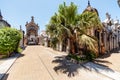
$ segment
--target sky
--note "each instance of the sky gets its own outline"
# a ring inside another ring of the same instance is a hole
[[[46,28],[45,25],[48,24],[49,20],[50,20],[51,16],[53,16],[56,11],[57,13],[60,4],[63,4],[63,2],[66,2],[67,6],[68,5],[72,2],[74,2],[75,6],[76,4],[78,8],[78,13],[81,14],[85,8],[86,8],[88,4],[88,0],[0,0],[0,9],[2,13],[3,19],[7,21],[12,27],[19,29],[20,24],[21,25],[23,30],[26,31],[25,25],[27,21],[30,22],[31,20],[31,16],[34,16],[34,19],[37,24],[38,22],[39,28],[40,26],[39,32],[40,32]],[[111,16],[112,19],[120,19],[120,9],[118,5],[117,4],[117,0],[90,0],[90,2],[91,6],[97,9],[99,13],[99,18],[100,16],[101,21],[104,21],[106,17],[106,12],[108,12]]]

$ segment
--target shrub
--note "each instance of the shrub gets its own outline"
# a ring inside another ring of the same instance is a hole
[[[81,55],[70,54],[66,57],[68,57],[75,60],[79,62],[80,61],[81,62],[86,61],[86,57],[82,57]]]
[[[74,59],[74,60],[82,62],[83,61],[92,61],[97,57],[95,53],[93,52],[95,51],[87,50],[84,52],[83,51],[83,55],[78,55],[80,54],[76,55],[78,54],[70,54],[66,57],[69,58]]]
[[[7,55],[8,56],[13,52],[17,52],[19,45],[19,43],[21,38],[21,34],[18,30],[11,28],[3,28],[1,29],[0,30],[0,54]]]
[[[87,50],[85,54],[86,55],[86,59],[90,61],[94,60],[96,58],[96,54],[93,52],[95,51]]]

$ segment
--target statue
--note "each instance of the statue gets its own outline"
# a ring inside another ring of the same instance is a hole
[[[107,11],[106,16],[106,17],[109,21],[111,17],[111,16]]]
[[[108,13],[106,13],[106,17],[107,21],[106,20],[107,25],[111,26],[112,24],[111,15]]]

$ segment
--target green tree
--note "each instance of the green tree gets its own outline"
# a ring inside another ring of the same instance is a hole
[[[60,44],[66,44],[62,42],[67,38],[70,39],[71,42],[69,43],[73,44],[73,40],[72,42],[73,37],[75,24],[76,20],[77,10],[77,6],[72,3],[71,2],[70,6],[66,6],[65,1],[64,4],[62,4],[59,6],[58,13],[55,13],[55,15],[51,17],[50,23],[47,25],[47,32],[49,32],[49,35],[53,36],[51,37],[56,37],[60,42]]]
[[[9,56],[11,53],[16,52],[19,46],[19,43],[21,38],[21,34],[18,30],[11,28],[3,28],[1,29],[0,30],[0,54],[3,54]]]
[[[78,6],[74,5],[75,4],[71,2],[70,6],[66,6],[65,1],[63,5],[62,3],[59,7],[58,12],[60,16],[61,25],[64,26],[65,30],[66,30],[67,36],[66,36],[68,40],[69,52],[71,53],[75,53],[74,48],[74,40],[75,42],[74,38],[75,40],[74,35],[74,30],[76,26],[77,20],[76,21],[77,15],[77,7]]]
[[[51,43],[52,47],[54,47],[55,49],[56,45],[56,44],[60,43],[62,46],[62,41],[63,41],[65,37],[64,38],[65,34],[65,31],[66,33],[64,26],[63,27],[60,23],[60,19],[59,15],[55,13],[55,15],[51,17],[50,23],[47,25],[46,24],[47,28],[46,29],[47,35],[48,33],[51,38]]]

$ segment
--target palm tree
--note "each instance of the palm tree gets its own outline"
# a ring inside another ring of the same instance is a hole
[[[51,17],[50,23],[47,25],[45,26],[47,26],[46,29],[47,34],[51,37],[51,48],[52,46],[55,50],[56,46],[57,41],[58,43],[57,35],[58,31],[57,30],[58,22],[57,18],[57,14],[55,12],[55,15]]]
[[[73,44],[75,40],[73,39],[75,39],[74,36],[74,31],[77,21],[76,19],[77,15],[77,6],[75,5],[71,2],[70,6],[66,6],[65,1],[63,5],[62,3],[59,7],[59,10],[58,10],[60,17],[62,27],[63,25],[67,33],[67,36],[66,36],[68,39],[68,44],[69,48],[68,46],[69,53],[74,53],[74,44]]]
[[[52,40],[53,40],[54,44],[53,42],[53,45],[55,48],[58,43],[60,48],[59,50],[62,51],[62,43],[65,38],[65,36],[67,33],[66,34],[66,29],[61,23],[61,18],[56,12],[55,15],[51,17],[50,22],[47,26],[46,24],[47,28],[46,29],[47,34],[49,34],[50,35]]]
[[[70,49],[68,50],[71,50],[72,53],[74,53],[74,51],[72,51],[74,49],[71,49],[73,47],[74,35],[74,29],[77,22],[76,20],[77,10],[77,6],[72,3],[71,2],[70,6],[66,6],[66,5],[65,1],[63,5],[62,3],[59,7],[58,12],[59,13],[55,13],[55,15],[51,17],[50,23],[47,25],[47,31],[52,37],[56,37],[59,41],[61,45],[63,44],[67,45],[65,42],[66,39],[68,39],[69,43],[67,44],[71,44],[69,46]]]

